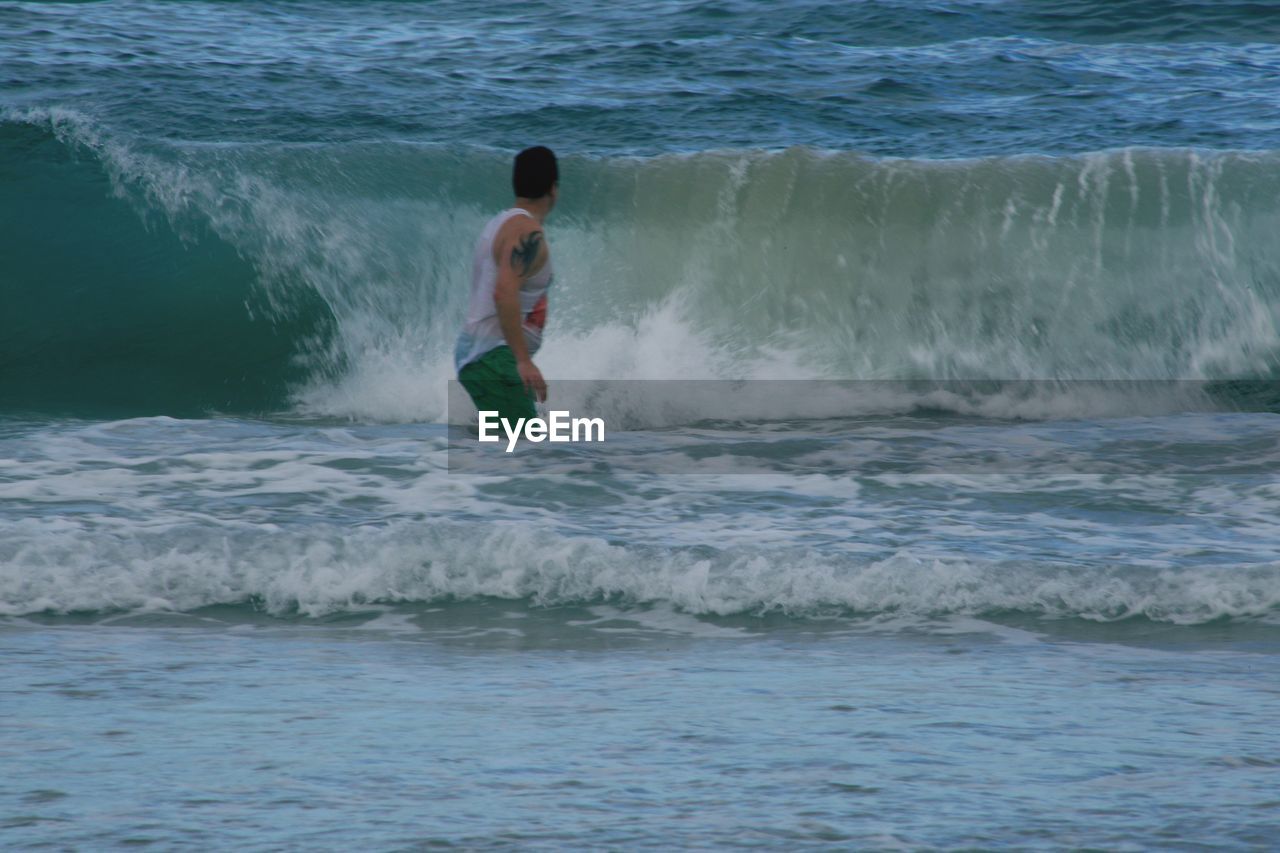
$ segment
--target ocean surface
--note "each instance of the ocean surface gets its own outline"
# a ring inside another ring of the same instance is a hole
[[[1266,849],[1280,834],[1280,4],[1226,0],[1009,0],[584,3],[121,2],[0,4],[0,846],[9,849],[418,849],[947,848]],[[510,156],[534,143],[561,155],[561,201],[546,223],[556,271],[541,365],[555,403],[610,423],[606,444],[466,462],[450,410],[451,351],[466,301],[474,237],[509,201]]]

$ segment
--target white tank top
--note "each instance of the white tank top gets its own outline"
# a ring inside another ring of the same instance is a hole
[[[465,324],[455,346],[455,366],[458,370],[498,346],[507,344],[498,320],[494,297],[499,269],[494,259],[493,243],[500,227],[515,215],[533,215],[521,208],[511,208],[491,218],[475,244],[470,298]],[[519,295],[523,329],[528,350],[531,355],[539,349],[546,318],[547,292],[553,280],[552,265],[549,258],[545,265],[521,284]]]

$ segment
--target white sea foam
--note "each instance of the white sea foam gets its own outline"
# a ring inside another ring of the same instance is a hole
[[[1277,484],[1264,476],[1207,477],[1155,470],[1143,475],[1076,473],[1056,465],[1042,472],[795,474],[773,469],[761,456],[751,476],[690,460],[681,474],[523,471],[480,477],[446,473],[444,436],[440,427],[299,425],[147,418],[110,423],[49,425],[30,437],[7,437],[0,497],[6,534],[0,542],[0,609],[7,613],[148,608],[188,610],[211,604],[253,601],[275,612],[325,613],[371,602],[429,602],[489,596],[542,603],[664,603],[690,613],[842,611],[981,614],[1004,609],[1104,619],[1134,614],[1178,622],[1270,614],[1277,604]],[[1106,443],[1156,439],[1174,462],[1190,447],[1229,463],[1210,441],[1221,438],[1222,415],[1085,424],[1030,424],[986,429],[872,422],[865,436],[840,434],[840,441],[873,440],[880,462],[897,464],[923,453],[985,451],[992,440],[1033,449],[1050,440],[1105,459]],[[1241,462],[1263,458],[1250,445],[1274,435],[1274,416],[1229,416]],[[664,446],[662,433],[636,432],[635,444],[676,454],[687,436]],[[786,433],[765,427],[752,437],[762,445]]]
[[[1107,620],[1135,616],[1190,625],[1224,617],[1272,617],[1280,608],[1280,563],[1155,569],[1131,565],[1095,566],[923,557],[906,550],[880,560],[798,548],[706,549],[625,547],[591,537],[566,537],[531,524],[482,525],[440,521],[346,528],[327,526],[294,531],[274,526],[188,526],[165,529],[103,530],[85,522],[57,519],[10,524],[0,556],[0,613],[16,615],[45,611],[188,610],[210,605],[251,603],[273,613],[298,612],[313,616],[380,603],[430,602],[487,597],[528,601],[537,605],[664,603],[691,614],[727,614],[778,611],[801,616],[836,612],[981,615],[1007,611]]]

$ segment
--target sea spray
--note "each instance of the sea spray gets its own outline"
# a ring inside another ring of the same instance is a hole
[[[945,161],[874,159],[851,153],[791,149],[779,152],[729,151],[647,158],[566,157],[563,201],[547,225],[558,272],[542,369],[560,378],[1213,379],[1273,380],[1280,351],[1280,248],[1271,237],[1280,225],[1280,154],[1127,149],[1070,157],[1027,156]],[[211,409],[286,409],[372,421],[440,420],[473,239],[488,213],[502,205],[502,154],[401,143],[282,146],[145,143],[117,134],[73,112],[11,113],[0,134],[0,157],[50,200],[47,211],[77,225],[61,234],[92,233],[115,209],[59,210],[56,199],[71,193],[121,196],[149,229],[133,229],[126,266],[104,265],[94,287],[111,294],[133,279],[148,252],[176,259],[153,269],[137,317],[92,330],[104,348],[148,347],[149,360],[172,372],[193,358],[177,333],[204,315],[195,294],[220,293],[223,330],[203,344],[200,371],[177,372],[174,405],[204,398]],[[19,407],[51,366],[62,364],[66,384],[91,354],[68,343],[90,338],[86,319],[45,300],[8,314],[45,335],[6,337]],[[18,294],[33,292],[40,271],[27,266],[8,281]],[[252,368],[243,362],[244,340],[257,334],[266,341]],[[263,376],[275,377],[255,394],[220,393]],[[65,294],[84,284],[54,277],[40,290]]]

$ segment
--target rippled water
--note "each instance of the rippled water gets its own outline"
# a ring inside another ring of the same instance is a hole
[[[946,2],[716,2],[612,3],[600,8],[540,0],[517,5],[450,2],[429,4],[367,3],[356,14],[348,4],[111,3],[74,5],[6,3],[0,18],[8,48],[0,63],[9,102],[78,105],[147,135],[216,141],[256,139],[322,141],[396,137],[517,149],[536,137],[576,152],[640,153],[806,145],[898,156],[969,156],[1007,153],[1088,151],[1127,145],[1275,148],[1280,137],[1280,88],[1273,83],[1280,56],[1270,4],[1235,2]]]
[[[142,419],[104,424],[14,425],[5,441],[0,588],[3,613],[16,614],[245,605],[279,615],[327,615],[369,602],[433,602],[489,596],[577,606],[612,600],[635,604],[672,603],[693,614],[1025,614],[1108,620],[1133,616],[1194,626],[1225,618],[1261,617],[1271,625],[1279,598],[1275,416],[1180,415],[1169,417],[1009,425],[967,418],[903,418],[624,432],[584,459],[587,448],[541,462],[494,452],[483,469],[460,468],[440,427]],[[1028,455],[992,456],[997,445],[1023,448]]]
[[[933,417],[847,424],[800,422],[781,429],[632,432],[613,456],[617,473],[567,474],[561,460],[498,477],[451,473],[444,428],[219,420],[13,423],[6,429],[0,581],[6,715],[0,743],[27,771],[0,784],[9,843],[411,847],[443,843],[467,846],[1032,846],[1265,845],[1274,832],[1280,586],[1273,552],[1280,535],[1274,475],[1176,471],[1207,442],[1274,441],[1274,416],[1187,416],[1018,425]],[[1093,468],[1140,458],[1145,468],[1120,474],[1064,471],[1061,456],[1001,473],[963,466],[994,439],[1021,446],[1052,440],[1084,451]],[[796,471],[797,457],[767,449],[778,440],[820,448],[874,441],[876,470],[853,475]],[[682,473],[627,469],[626,455],[681,454],[696,436],[698,452]],[[919,474],[923,457],[943,468]]]
[[[203,610],[186,617],[134,617],[111,625],[5,628],[6,750],[21,755],[24,775],[4,781],[6,840],[18,846],[44,841],[91,847],[128,844],[413,848],[432,845],[475,847],[1029,847],[1266,846],[1276,833],[1275,654],[1240,650],[1247,635],[1224,633],[1230,652],[1209,641],[1192,650],[1158,630],[1100,642],[1072,637],[1070,628],[1030,630],[952,619],[920,629],[830,621],[788,624],[698,619],[664,608],[531,608],[509,602],[440,608],[374,608],[306,628]]]

